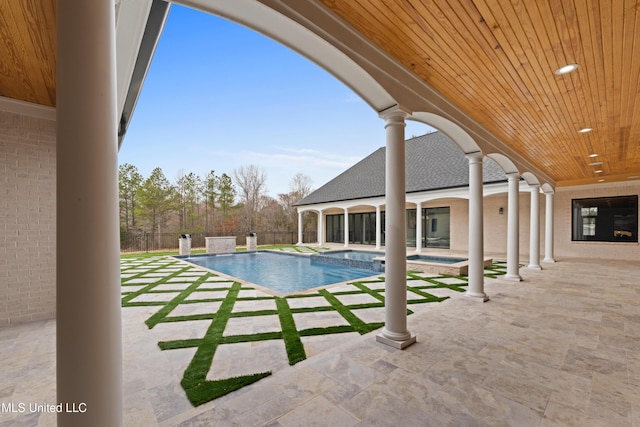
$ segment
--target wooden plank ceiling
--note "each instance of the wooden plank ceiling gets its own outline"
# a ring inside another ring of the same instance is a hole
[[[56,16],[55,12],[56,0],[0,0],[0,96],[38,104],[46,106],[55,106],[56,34]]]
[[[319,0],[353,27],[441,93],[470,116],[549,174],[560,185],[637,179],[640,170],[640,0],[539,0],[535,1],[469,0]],[[580,65],[576,71],[563,75],[553,73],[560,67],[572,63]],[[582,128],[592,128],[592,132],[578,133]]]
[[[548,173],[560,185],[628,180],[640,174],[640,0],[511,0],[319,0],[368,38],[433,87],[494,134]],[[0,96],[55,107],[55,0],[1,0],[0,5]],[[558,67],[577,62],[578,70],[566,75],[553,74]],[[590,133],[578,133],[581,128],[593,128]]]

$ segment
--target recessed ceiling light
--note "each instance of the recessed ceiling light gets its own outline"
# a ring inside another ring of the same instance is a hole
[[[595,170],[594,173],[601,173],[604,171],[602,170]]]
[[[603,182],[606,180],[602,179],[599,179],[598,182]]]
[[[591,129],[593,128],[584,128],[577,131],[580,133],[587,133],[593,130]]]
[[[592,153],[594,154],[589,154],[588,157],[593,158],[598,156],[598,154]]]
[[[599,162],[595,162],[589,163],[589,166],[594,166],[603,164],[603,162],[601,161],[597,161]]]
[[[557,75],[561,75],[569,73],[577,69],[578,68],[578,64],[569,64],[559,68],[555,71],[556,76]]]

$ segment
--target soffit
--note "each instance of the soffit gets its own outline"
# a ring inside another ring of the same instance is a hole
[[[51,107],[55,106],[56,93],[55,88],[56,52],[56,0],[2,0],[0,6],[0,96],[18,100]]]
[[[319,0],[356,30],[449,100],[465,113],[554,179],[558,185],[586,184],[600,180],[621,181],[640,174],[640,104],[637,100],[640,89],[640,1],[634,0],[504,2],[495,0],[435,1],[409,0]],[[571,74],[555,75],[555,69],[570,63],[579,63],[579,68]],[[586,127],[594,129],[588,133],[577,132]]]
[[[640,104],[637,100],[640,82],[640,0],[502,2],[495,0],[438,1],[398,0],[317,0],[333,11],[357,31],[441,94],[469,116],[561,185],[592,183],[599,180],[618,181],[640,174]],[[0,96],[51,107],[55,105],[55,10],[56,0],[5,0],[0,6]],[[574,73],[558,76],[553,73],[559,66],[574,62],[580,65]],[[576,132],[583,127],[593,128],[592,132],[583,134]],[[594,159],[587,156],[594,153],[600,155]]]

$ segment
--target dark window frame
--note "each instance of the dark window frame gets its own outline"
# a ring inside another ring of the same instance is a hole
[[[572,199],[571,218],[572,218],[571,237],[572,242],[638,243],[638,195],[626,195],[624,196],[617,196],[590,198],[580,198]]]

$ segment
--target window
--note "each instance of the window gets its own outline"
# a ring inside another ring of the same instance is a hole
[[[422,213],[423,247],[430,248],[444,248],[448,249],[450,246],[450,207],[438,207],[436,208],[423,208]]]
[[[343,243],[344,241],[344,214],[339,214],[335,215],[326,215],[326,233],[325,240],[326,242]]]
[[[595,236],[595,230],[597,213],[598,207],[591,207],[589,208],[581,208],[581,212],[583,228],[583,236]]]
[[[572,241],[629,242],[638,242],[638,195],[632,196],[609,197],[599,198],[575,199],[571,202],[573,206],[572,221]]]

